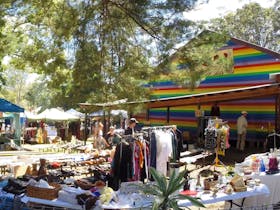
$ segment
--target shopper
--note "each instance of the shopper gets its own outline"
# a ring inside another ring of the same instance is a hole
[[[220,107],[219,107],[217,102],[215,102],[215,103],[211,108],[211,110],[210,115],[214,117],[220,117]]]
[[[94,148],[95,148],[99,150],[105,149],[105,148],[109,147],[109,145],[105,139],[103,137],[103,129],[104,127],[102,123],[100,121],[98,124],[98,127],[96,131],[94,141],[94,146],[93,144]]]
[[[129,121],[129,125],[128,126],[125,130],[125,135],[134,135],[135,131],[135,127],[138,122],[135,118],[131,118]]]
[[[105,138],[108,144],[112,147],[112,146],[116,146],[120,141],[120,136],[115,133],[115,128],[114,126],[110,126],[109,131],[106,135]]]
[[[248,123],[246,118],[248,113],[246,111],[242,111],[241,114],[242,114],[237,120],[237,143],[236,148],[241,151],[243,151],[244,150],[246,137]]]

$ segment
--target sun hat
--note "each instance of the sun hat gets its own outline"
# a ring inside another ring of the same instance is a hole
[[[242,111],[241,114],[248,114],[247,111]]]
[[[139,122],[135,119],[137,118],[130,118],[130,123],[137,123]]]

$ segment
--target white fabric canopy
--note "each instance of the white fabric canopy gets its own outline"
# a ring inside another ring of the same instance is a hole
[[[61,121],[74,120],[79,120],[79,117],[73,115],[60,110],[56,108],[50,108],[52,109],[47,109],[43,111],[43,112],[36,116],[38,118],[36,119],[45,120]]]
[[[39,120],[38,115],[35,114],[31,112],[25,110],[25,112],[24,113],[27,119],[35,120]]]
[[[80,118],[84,118],[85,116],[85,114],[78,111],[74,109],[70,109],[66,111],[66,113],[76,116]]]
[[[128,116],[127,111],[123,110],[111,110],[111,115],[115,116],[119,116],[119,115],[123,117],[124,118],[128,118]]]
[[[111,115],[116,116],[122,116],[123,118],[127,118],[128,114],[127,116],[127,111],[123,110],[111,110],[110,113]],[[104,110],[100,110],[89,114],[89,116],[94,117],[99,116],[103,116],[104,114]],[[106,115],[109,113],[106,111],[105,114]]]

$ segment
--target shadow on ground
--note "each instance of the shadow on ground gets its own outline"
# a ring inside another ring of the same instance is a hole
[[[238,163],[243,162],[246,157],[252,154],[261,153],[265,152],[264,151],[263,147],[261,144],[258,148],[256,145],[248,144],[249,145],[246,144],[244,151],[240,151],[236,149],[234,143],[232,143],[229,149],[227,149],[224,156],[219,155],[219,160],[224,164],[228,166],[230,165],[234,166],[235,163]],[[213,164],[215,159],[215,155],[213,155],[199,161],[198,165],[208,165]]]

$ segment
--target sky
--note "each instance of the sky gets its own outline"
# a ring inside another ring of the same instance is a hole
[[[263,7],[271,7],[277,1],[275,0],[208,0],[210,1],[206,4],[199,4],[198,2],[198,6],[193,10],[184,13],[184,17],[186,18],[194,21],[207,20],[224,16],[229,13],[232,12],[236,11],[236,9],[241,8],[246,4],[253,2],[257,2],[258,3]],[[203,0],[199,0],[200,3]]]

